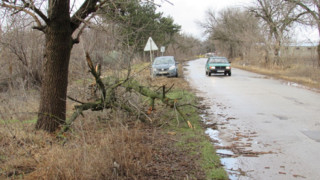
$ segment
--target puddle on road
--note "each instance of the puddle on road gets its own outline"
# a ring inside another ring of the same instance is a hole
[[[230,123],[228,122],[237,118],[232,117],[225,112],[227,108],[223,104],[219,103],[215,103],[216,108],[209,108],[202,113],[201,119],[206,128],[205,132],[211,139],[216,149],[216,152],[220,159],[222,165],[226,171],[230,180],[235,180],[247,177],[246,172],[242,171],[241,167],[241,163],[239,161],[239,157],[243,157],[242,153],[246,154],[246,153],[250,155],[256,152],[246,151],[245,149],[247,146],[247,144],[241,144],[240,139],[245,139],[249,140],[251,137],[255,136],[254,134],[244,135],[240,133],[236,133],[234,138],[237,138],[236,142],[230,146],[229,142],[225,142],[219,137],[223,134],[220,134],[220,129],[226,128],[226,125]]]
[[[241,175],[240,170],[236,165],[238,161],[236,158],[222,158],[220,159],[223,166],[225,167],[228,174],[230,180],[235,180],[239,179],[239,178]]]
[[[233,151],[224,149],[218,149],[216,152],[217,154],[223,157],[231,157],[235,155]]]
[[[317,142],[320,142],[320,131],[300,131],[309,138]]]
[[[204,132],[215,142],[213,143],[217,146],[223,146],[223,143],[222,145],[221,141],[218,136],[219,136],[219,132],[218,130],[214,130],[211,128],[206,128],[208,129]]]
[[[294,87],[310,90],[316,92],[320,92],[319,89],[309,87],[293,82],[283,81],[282,84],[293,87]]]
[[[235,154],[233,151],[225,149],[216,149],[216,153],[220,156],[221,163],[224,167],[228,174],[230,180],[238,180],[241,175],[240,170],[237,164],[238,160],[235,158],[234,159]],[[204,132],[214,141],[214,145],[217,146],[222,147],[224,146],[220,138],[219,137],[219,131],[211,128],[206,128],[208,129]]]
[[[280,120],[288,120],[289,118],[285,116],[280,115],[276,115],[274,114],[273,116]]]

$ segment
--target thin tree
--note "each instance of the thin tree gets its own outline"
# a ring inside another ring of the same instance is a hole
[[[208,10],[206,13],[206,17],[205,22],[201,22],[199,23],[206,31],[209,35],[208,40],[214,42],[218,51],[228,55],[229,58],[243,57],[246,52],[247,47],[249,47],[259,42],[260,32],[259,24],[258,19],[247,12],[237,8],[228,8],[224,9],[217,14],[213,11]]]
[[[41,31],[45,34],[45,59],[43,63],[43,70],[42,85],[40,93],[40,105],[38,115],[38,119],[36,125],[36,129],[41,129],[50,132],[55,131],[61,124],[65,123],[66,115],[66,100],[68,80],[68,74],[70,55],[73,45],[79,42],[79,36],[81,32],[75,34],[77,29],[81,26],[82,22],[86,20],[92,14],[97,11],[97,9],[107,1],[97,0],[85,0],[78,10],[72,13],[70,0],[50,0],[46,1],[26,0],[0,0],[1,11],[14,14],[23,13],[32,17],[36,25],[34,28]],[[47,2],[47,12],[43,12],[44,6],[44,2]]]

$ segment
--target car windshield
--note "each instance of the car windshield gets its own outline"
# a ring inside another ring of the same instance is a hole
[[[155,66],[156,65],[163,64],[174,64],[174,60],[171,58],[156,58],[154,61]]]
[[[210,58],[209,61],[209,63],[229,63],[227,59],[225,58]]]

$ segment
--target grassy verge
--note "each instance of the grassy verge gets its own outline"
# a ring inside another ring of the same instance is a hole
[[[119,109],[106,110],[102,112],[95,112],[87,111],[75,121],[70,132],[64,134],[66,141],[62,141],[56,138],[55,134],[51,134],[41,131],[34,131],[35,119],[34,114],[27,116],[18,112],[36,112],[38,107],[38,97],[34,94],[26,94],[26,98],[14,97],[6,95],[6,105],[0,107],[1,118],[0,123],[0,167],[0,179],[81,179],[215,179],[228,179],[226,173],[220,165],[220,161],[210,140],[205,134],[198,111],[195,107],[188,105],[181,107],[182,112],[187,116],[187,120],[193,125],[191,129],[183,119],[178,117],[174,110],[158,102],[156,112],[149,114],[153,122],[143,123],[137,120],[136,116],[131,116]],[[169,97],[177,99],[178,104],[197,105],[197,97],[185,89],[189,89],[187,83],[181,78],[161,78],[151,79],[148,69],[135,77],[155,89],[164,85],[168,88],[174,84],[173,90],[168,93]],[[148,107],[148,100],[144,100],[139,96],[127,93],[123,98],[131,98],[130,102],[145,112]],[[74,86],[70,86],[71,96],[81,99],[86,99],[87,95],[83,93],[88,86],[84,83],[82,89],[78,90],[79,86],[77,81]],[[145,65],[132,67],[136,71],[142,70]],[[68,113],[72,112],[73,103],[69,103]]]
[[[234,67],[245,70],[253,72],[270,76],[275,78],[297,83],[311,88],[320,89],[320,83],[319,79],[320,77],[320,73],[319,69],[315,68],[315,67],[297,66],[292,66],[284,69],[282,68],[275,68],[277,67],[270,68],[252,65],[247,65],[245,66],[241,65],[241,62],[236,62],[231,65]]]
[[[9,124],[19,123],[26,124],[35,124],[37,120],[36,116],[35,118],[28,120],[20,120],[16,119],[8,120],[1,120],[0,118],[0,125]]]
[[[175,145],[187,152],[192,156],[200,156],[196,163],[200,165],[206,175],[206,179],[228,179],[227,174],[221,165],[219,156],[216,153],[212,143],[209,138],[205,135],[200,116],[198,110],[193,106],[187,105],[182,108],[182,113],[186,114],[188,118],[187,120],[192,124],[192,128],[189,127],[186,122],[181,119],[179,121],[184,123],[178,125],[176,121],[172,120],[173,126],[168,127],[167,131],[175,132],[180,137],[178,142]],[[197,97],[190,92],[181,90],[175,90],[167,96],[179,99],[183,97],[181,104],[188,104],[197,105]]]

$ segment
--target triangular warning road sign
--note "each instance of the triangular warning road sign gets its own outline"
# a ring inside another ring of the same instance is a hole
[[[144,51],[153,51],[158,50],[158,47],[157,46],[151,37],[149,37],[149,38],[144,49]]]

